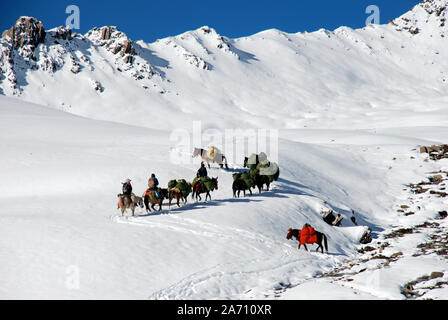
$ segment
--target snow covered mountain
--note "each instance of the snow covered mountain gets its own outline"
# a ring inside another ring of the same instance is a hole
[[[444,107],[448,90],[447,27],[445,23],[448,9],[446,0],[423,1],[409,12],[385,25],[372,25],[356,30],[344,27],[331,31],[322,29],[312,33],[290,34],[274,29],[238,39],[230,39],[220,35],[213,28],[205,27],[151,43],[131,40],[116,27],[94,28],[82,36],[60,27],[44,31],[42,23],[33,18],[23,17],[8,31],[4,32],[0,46],[0,68],[1,72],[0,93],[92,118],[130,123],[155,128],[177,127],[181,125],[177,118],[182,117],[184,124],[200,119],[217,128],[257,126],[284,128],[371,127],[387,126],[390,118],[398,114],[402,117],[404,125],[424,122],[427,114]],[[221,121],[209,121],[211,112]],[[409,107],[409,102],[418,103],[418,107]]]
[[[96,27],[82,36],[62,27],[45,30],[44,23],[30,17],[20,17],[15,26],[3,33],[0,43],[0,177],[0,275],[0,298],[76,298],[198,299],[299,298],[402,299],[433,285],[435,289],[420,297],[447,298],[448,278],[447,253],[437,246],[446,244],[447,220],[438,220],[439,212],[446,211],[445,184],[448,179],[448,158],[433,162],[427,154],[419,153],[417,147],[448,142],[448,73],[447,30],[448,0],[427,0],[386,25],[371,25],[358,30],[342,27],[332,31],[290,34],[273,29],[240,39],[228,39],[208,26],[151,43],[131,40],[115,26]],[[218,177],[219,188],[207,203],[190,200],[184,205],[148,214],[137,208],[135,217],[121,216],[115,207],[122,180],[131,177],[135,193],[143,193],[150,173],[155,172],[164,188],[170,179],[193,179],[199,164],[197,157],[192,163],[176,164],[170,161],[173,128],[191,129],[193,120],[202,120],[202,128],[279,128],[278,153],[281,175],[270,191],[233,199],[231,173],[242,170],[242,153],[228,171],[212,168],[208,175]],[[329,254],[297,251],[297,242],[285,238],[287,228],[300,228],[306,222],[329,236]],[[344,219],[338,228],[325,223],[320,212],[331,209],[340,212]],[[430,173],[441,177],[423,193],[412,193],[410,185],[427,179]],[[366,246],[358,242],[368,227],[374,240]],[[357,225],[350,221],[354,209]]]

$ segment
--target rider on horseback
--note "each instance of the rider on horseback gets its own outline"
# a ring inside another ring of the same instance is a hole
[[[160,193],[159,193],[157,188],[159,184],[158,180],[155,175],[156,174],[152,173],[151,176],[148,181],[148,187],[147,191],[154,191],[155,193],[156,198],[160,198]]]
[[[201,167],[198,169],[196,177],[198,178],[202,177],[206,177],[207,176],[207,172],[204,162],[201,162]]]
[[[132,188],[131,181],[130,179],[126,179],[125,182],[122,183],[122,194],[130,197],[132,193]]]
[[[122,183],[122,194],[119,194],[119,202],[117,205],[118,208],[120,206],[120,202],[121,200],[121,204],[124,205],[124,197],[131,199],[132,191],[131,179],[127,179],[123,182]],[[123,197],[120,197],[121,196]]]

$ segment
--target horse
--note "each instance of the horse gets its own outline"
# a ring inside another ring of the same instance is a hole
[[[124,216],[124,211],[127,209],[131,209],[132,215],[133,216],[134,216],[134,212],[137,205],[143,208],[143,201],[141,197],[139,197],[132,193],[131,196],[122,195],[118,195],[118,208],[121,209],[122,216]]]
[[[255,184],[258,188],[260,194],[263,189],[263,185],[266,184],[267,190],[268,191],[269,191],[270,183],[271,183],[268,176],[266,175],[264,175],[256,174],[255,179]]]
[[[249,167],[248,166],[248,162],[249,158],[248,157],[244,157],[243,166],[245,168]],[[255,165],[256,165],[260,162],[258,162],[258,157],[256,157],[256,161]]]
[[[210,167],[210,163],[218,163],[218,164],[221,169],[225,165],[226,169],[228,169],[227,159],[226,158],[222,153],[218,151],[212,158],[208,156],[208,151],[204,149],[200,148],[194,148],[193,155],[192,153],[192,158],[198,156],[199,154],[203,161],[207,163],[209,169]]]
[[[238,196],[239,199],[240,191],[243,191],[244,197],[245,195],[245,191],[248,190],[249,190],[251,196],[252,194],[251,188],[249,188],[244,180],[240,178],[239,178],[235,180],[232,185],[233,195],[234,199],[235,198]]]
[[[177,206],[180,207],[179,201],[182,200],[183,203],[187,203],[187,197],[184,197],[180,189],[179,189],[175,187],[170,189],[169,190],[169,197],[168,195],[169,203],[169,209],[172,201],[175,197],[177,201]]]
[[[144,194],[143,193],[144,202],[146,210],[147,213],[151,212],[149,205],[150,204],[151,204],[151,208],[155,211],[155,205],[158,204],[159,206],[159,211],[161,211],[162,204],[164,199],[168,199],[168,189],[161,188],[159,194],[160,192],[161,197],[158,199],[155,195],[155,191],[151,190],[146,190]]]
[[[317,246],[316,253],[321,247],[321,252],[323,253],[322,239],[324,242],[324,244],[326,252],[328,252],[328,246],[327,239],[326,235],[318,231],[316,231],[318,248]],[[300,230],[296,229],[289,228],[286,237],[286,239],[290,240],[293,236],[299,241],[298,249],[300,249],[301,245],[300,240]],[[303,244],[306,250],[308,251],[306,244]]]
[[[210,191],[217,190],[218,190],[218,179],[217,177],[215,178],[211,178],[212,182],[213,185],[212,190],[209,191],[205,185],[201,180],[198,180],[193,186],[192,199],[194,199],[196,194],[196,201],[197,201],[199,197],[199,201],[203,200],[202,199],[200,195],[202,193],[206,193],[205,201],[207,201],[207,197],[211,198]]]

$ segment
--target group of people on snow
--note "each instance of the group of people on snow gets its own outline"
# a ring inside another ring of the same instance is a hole
[[[148,188],[145,192],[154,191],[155,193],[156,198],[160,198],[161,195],[159,194],[158,190],[159,182],[155,174],[153,172],[148,180]],[[122,195],[130,197],[132,193],[132,188],[131,181],[130,179],[126,179],[122,184]],[[197,172],[196,176],[197,178],[206,177],[208,173],[207,172],[204,162],[201,162],[201,165]]]

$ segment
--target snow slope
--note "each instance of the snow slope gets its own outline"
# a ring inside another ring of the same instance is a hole
[[[269,30],[241,39],[228,39],[205,27],[149,44],[129,39],[115,28],[97,28],[68,40],[65,28],[49,29],[44,42],[32,48],[13,49],[4,37],[1,41],[0,116],[0,174],[2,178],[0,185],[0,298],[45,298],[230,299],[271,297],[272,292],[286,284],[303,283],[317,292],[335,287],[333,298],[352,297],[353,291],[326,283],[310,285],[308,281],[359,255],[359,235],[369,226],[375,237],[398,223],[395,207],[402,201],[404,184],[419,180],[427,171],[439,169],[435,163],[423,163],[423,156],[411,151],[418,146],[446,142],[448,135],[447,88],[446,30],[441,21],[446,15],[446,0],[425,1],[390,24],[354,30],[342,27],[334,31],[320,30],[313,33],[287,34],[278,30]],[[137,195],[143,192],[150,174],[155,171],[163,187],[172,178],[193,179],[200,161],[183,164],[172,163],[170,155],[176,147],[171,137],[174,129],[185,128],[191,132],[194,120],[202,120],[202,129],[279,128],[278,159],[281,175],[270,191],[238,199],[231,198],[232,173],[241,169],[244,153],[231,160],[231,170],[209,169],[210,176],[218,176],[219,188],[208,203],[189,201],[187,205],[149,214],[138,208],[136,217],[121,217],[116,208],[116,194],[121,191],[120,181],[130,177]],[[329,236],[330,253],[325,255],[297,250],[297,243],[285,239],[287,228],[300,228],[306,222]],[[330,208],[341,212],[345,219],[339,229],[323,222],[319,212]],[[362,298],[400,298],[395,286],[373,292],[360,290]],[[359,227],[350,222],[351,209],[355,210]],[[400,281],[412,281],[415,273],[404,273]],[[290,297],[301,298],[300,292],[294,291]]]
[[[333,133],[308,131],[317,141],[310,145],[288,139],[288,131],[281,135],[280,160],[282,176],[271,192],[233,200],[231,190],[231,172],[211,168],[211,175],[219,177],[219,189],[208,203],[195,203],[190,200],[186,206],[147,215],[141,210],[137,210],[137,216],[121,218],[116,209],[116,194],[121,191],[119,182],[130,176],[137,193],[143,192],[149,172],[156,172],[162,184],[175,177],[192,179],[198,164],[176,166],[169,162],[169,132],[81,118],[67,113],[5,97],[0,97],[1,142],[3,149],[0,166],[2,178],[1,193],[1,274],[0,297],[7,298],[232,298],[262,297],[280,283],[290,283],[312,277],[356,254],[358,229],[349,222],[349,209],[354,208],[358,215],[358,223],[379,231],[395,221],[390,209],[395,200],[394,190],[412,175],[410,160],[402,160],[405,168],[387,169],[392,154],[407,154],[412,142],[432,141],[433,128],[427,128],[427,140],[405,137],[398,133],[374,134],[367,131],[339,132],[349,144],[322,143]],[[329,236],[330,255],[297,251],[295,242],[285,240],[286,228],[301,226],[307,221]],[[339,209],[346,217],[342,228],[329,227],[320,219],[319,210],[329,208]],[[74,270],[79,273],[79,287],[70,285]],[[358,141],[362,135],[373,138],[373,144]],[[446,137],[448,133],[446,129],[437,131],[438,137]]]

